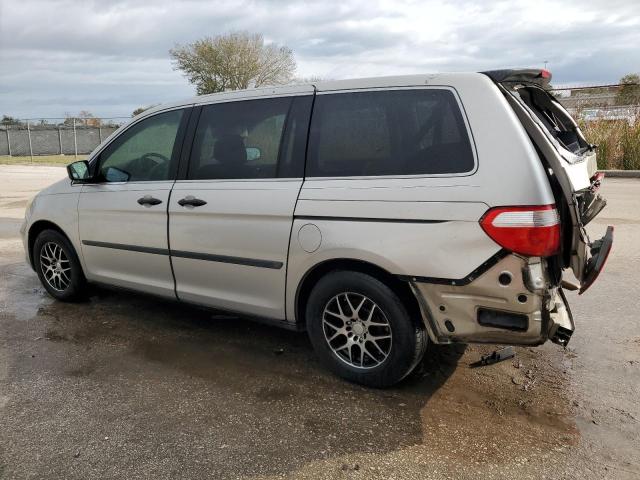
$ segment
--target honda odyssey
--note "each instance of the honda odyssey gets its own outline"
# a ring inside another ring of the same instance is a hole
[[[40,192],[28,206],[22,233],[27,258],[46,290],[55,298],[67,302],[81,297],[88,283],[104,284],[143,292],[170,299],[233,312],[287,328],[307,331],[317,355],[330,370],[351,381],[377,387],[393,385],[412,371],[430,343],[477,342],[538,345],[548,340],[566,346],[575,328],[563,289],[587,290],[602,269],[612,245],[613,227],[599,240],[590,240],[584,227],[606,206],[598,190],[603,175],[597,173],[595,146],[588,143],[570,115],[547,90],[551,74],[545,70],[524,69],[334,81],[220,93],[153,108],[132,119],[96,148],[87,160],[68,165],[69,177]]]

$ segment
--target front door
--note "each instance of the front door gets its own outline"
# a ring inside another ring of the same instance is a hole
[[[287,253],[294,209],[302,182],[307,128],[312,96],[247,100],[203,106],[194,138],[185,179],[176,181],[169,206],[169,229],[170,247],[178,297],[183,300],[224,309],[283,320]]]
[[[175,296],[169,256],[167,233],[167,208],[177,169],[181,133],[184,129],[188,110],[180,109],[155,114],[132,125],[101,152],[94,167],[96,183],[84,185],[79,200],[79,229],[86,276],[90,280],[171,297]]]

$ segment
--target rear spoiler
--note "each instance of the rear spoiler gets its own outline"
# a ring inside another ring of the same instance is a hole
[[[524,83],[535,84],[544,88],[548,87],[552,76],[548,70],[542,69],[504,69],[500,70],[495,70],[479,72],[487,76],[497,83]]]

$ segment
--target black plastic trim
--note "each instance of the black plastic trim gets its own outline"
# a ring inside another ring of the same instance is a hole
[[[280,149],[280,157],[278,161],[277,178],[303,178],[305,169],[306,159],[306,151],[307,147],[311,113],[315,93],[312,95],[294,96],[287,119],[286,129],[284,133],[285,137]],[[291,151],[291,159],[287,155],[289,148]]]
[[[497,83],[530,83],[538,85],[547,86],[551,80],[551,75],[548,71],[548,77],[543,77],[542,69],[537,69],[526,68],[522,69],[506,69],[486,71],[478,72],[487,76]]]
[[[83,245],[91,246],[114,249],[129,251],[162,255],[169,255],[169,250],[161,248],[139,246],[97,241],[87,240],[82,240]]]
[[[523,332],[528,330],[529,326],[529,317],[524,313],[499,310],[482,307],[477,310],[477,320],[479,324],[483,326],[497,328],[512,331],[518,331]]]
[[[600,239],[590,244],[592,255],[586,263],[584,277],[581,283],[581,287],[579,293],[581,295],[595,282],[605,265],[611,251],[613,243],[614,227],[608,225],[605,235]]]
[[[247,258],[221,255],[199,253],[193,252],[171,250],[171,256],[173,257],[193,259],[235,264],[273,269],[279,269],[283,267],[283,262]]]
[[[177,180],[183,180],[187,179],[190,157],[197,126],[198,125],[202,109],[202,106],[194,106],[192,110],[183,140],[183,141],[176,179]]]
[[[508,255],[510,251],[502,249],[495,254],[466,276],[460,279],[456,279],[433,277],[414,276],[404,275],[396,275],[400,280],[413,282],[424,283],[445,284],[455,286],[464,286],[469,284],[487,271]]]
[[[82,240],[83,245],[122,250],[162,255],[169,255],[173,257],[193,259],[226,263],[250,266],[273,269],[279,269],[283,267],[283,262],[230,256],[199,253],[195,252],[179,251],[160,248],[121,244],[88,240]]]

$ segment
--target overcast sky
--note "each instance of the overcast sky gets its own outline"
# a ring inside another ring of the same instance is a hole
[[[472,71],[502,67],[523,66],[542,67],[546,59],[556,84],[579,84],[617,81],[623,74],[640,71],[640,0],[588,0],[428,1],[325,0],[313,2],[215,0],[165,1],[128,0],[74,1],[0,0],[0,113],[21,117],[56,117],[86,109],[96,116],[127,116],[138,106],[159,103],[194,95],[195,90],[179,72],[173,71],[167,51],[177,43],[187,43],[203,36],[242,30],[264,34],[266,40],[292,47],[298,64],[298,75],[337,78],[447,71]]]

